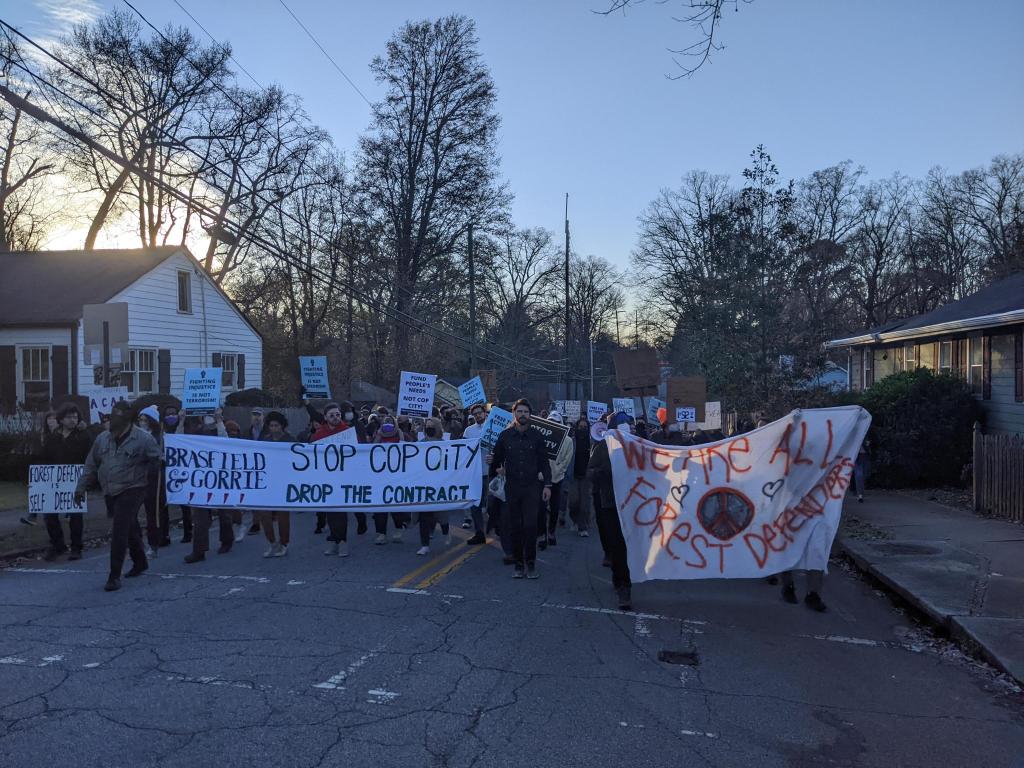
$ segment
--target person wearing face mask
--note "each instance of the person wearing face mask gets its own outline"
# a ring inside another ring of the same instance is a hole
[[[580,537],[588,537],[591,517],[591,484],[587,474],[591,451],[590,426],[586,417],[582,416],[576,423],[571,436],[575,443],[574,458],[572,468],[572,481],[570,497],[570,517],[577,530]]]
[[[449,516],[448,511],[436,511],[434,512],[419,512],[418,517],[419,532],[421,545],[416,554],[421,557],[430,553],[430,538],[436,525],[440,526],[445,546],[451,543],[450,537]],[[436,417],[430,417],[424,423],[424,440],[428,442],[443,440],[443,429],[440,419]]]
[[[160,449],[153,437],[134,426],[130,407],[125,403],[118,403],[112,409],[110,431],[100,435],[94,443],[86,459],[84,471],[78,482],[75,493],[75,503],[84,503],[87,489],[98,483],[108,500],[108,505],[113,511],[109,576],[104,588],[108,592],[120,589],[122,570],[127,549],[130,553],[134,567],[125,576],[134,577],[141,575],[148,567],[138,520],[138,511],[144,500],[149,469],[163,460]]]
[[[331,437],[341,432],[351,429],[356,430],[357,443],[367,442],[357,421],[354,406],[349,402],[340,403],[329,403],[323,411],[324,423],[310,438],[311,443]],[[347,557],[349,553],[347,545],[348,513],[342,512],[328,512],[326,516],[330,533],[328,539],[330,544],[324,554],[328,556]],[[355,515],[357,522],[357,534],[361,535],[367,531],[366,514],[358,511]]]
[[[88,456],[92,441],[86,431],[80,428],[80,413],[76,405],[70,403],[62,406],[56,413],[59,428],[48,436],[43,447],[44,461],[49,464],[83,464]],[[67,550],[59,514],[45,514],[44,518],[51,545],[43,559],[49,562],[55,560]],[[83,513],[70,513],[68,519],[71,546],[68,560],[81,560],[83,544]]]
[[[416,442],[416,430],[415,430],[411,419],[407,416],[399,416],[396,423],[398,428],[402,435],[403,440],[409,442]]]
[[[600,439],[596,443],[590,458],[588,473],[598,492],[600,503],[596,511],[597,522],[606,557],[611,564],[613,587],[617,593],[619,609],[631,610],[631,582],[627,558],[627,550],[618,515],[614,491],[609,451],[606,439]],[[626,432],[631,432],[633,419],[624,412],[618,412],[609,419],[609,430],[616,429]]]
[[[513,406],[514,422],[500,434],[495,446],[489,471],[489,478],[504,475],[506,500],[502,528],[510,532],[512,555],[515,560],[514,578],[537,578],[536,557],[538,510],[541,503],[549,503],[551,496],[551,468],[543,439],[537,431],[529,429],[528,424],[532,410],[528,400],[520,399]]]
[[[393,418],[385,415],[382,419],[382,423],[371,441],[376,444],[392,444],[404,441],[403,433],[399,430]],[[384,512],[373,513],[373,520],[376,534],[375,545],[383,545],[387,543],[387,527],[388,513]],[[404,530],[409,521],[410,515],[406,513],[391,513],[392,524],[394,528],[391,539],[393,543],[401,543]]]
[[[471,524],[475,529],[475,533],[465,544],[475,546],[486,544],[486,538],[483,515],[483,510],[487,508],[488,494],[488,485],[486,481],[491,452],[482,448],[481,460],[482,474],[481,480],[482,487],[480,504],[471,508],[470,513]],[[467,439],[479,439],[483,434],[483,427],[487,417],[483,404],[475,404],[469,409],[471,423],[464,430],[463,437]]]

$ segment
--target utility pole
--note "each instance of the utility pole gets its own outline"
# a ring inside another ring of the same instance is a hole
[[[635,349],[639,351],[640,334],[639,317],[639,313],[637,308],[635,311]]]
[[[591,340],[590,345],[590,400],[594,400],[594,344]]]
[[[568,211],[568,202],[569,196],[566,192],[565,207],[565,273],[564,277],[565,285],[565,363],[566,367],[565,378],[565,399],[570,399],[570,353],[569,349],[570,313],[570,284],[569,273],[570,241]]]
[[[469,280],[469,299],[470,305],[469,309],[470,319],[470,376],[477,367],[476,354],[476,317],[475,294],[475,273],[474,256],[473,225],[471,222],[468,226],[468,240],[467,244],[468,252]]]

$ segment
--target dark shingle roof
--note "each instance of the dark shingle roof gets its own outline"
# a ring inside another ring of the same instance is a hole
[[[0,326],[53,325],[68,325],[82,318],[82,305],[104,303],[174,254],[186,250],[179,246],[164,246],[150,249],[113,249],[86,251],[13,252],[0,254]]]
[[[901,331],[1008,312],[1024,310],[1024,272],[1019,272],[992,284],[976,293],[954,302],[942,306],[930,312],[909,319],[901,323],[897,328]]]

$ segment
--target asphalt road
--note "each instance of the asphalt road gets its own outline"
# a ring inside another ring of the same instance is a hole
[[[461,541],[417,559],[411,530],[399,545],[373,546],[372,533],[352,539],[349,559],[326,558],[309,516],[295,519],[289,556],[265,561],[263,537],[250,536],[230,553],[185,566],[183,544],[164,550],[146,575],[106,594],[107,548],[92,551],[81,562],[12,567],[0,572],[0,767],[119,766],[558,766],[1024,766],[1024,698],[1006,681],[920,629],[871,586],[840,567],[826,581],[827,615],[782,603],[777,588],[753,581],[650,583],[634,587],[635,613],[618,612],[596,536],[585,540],[566,533],[542,556],[538,581],[515,581],[494,547],[468,549]]]

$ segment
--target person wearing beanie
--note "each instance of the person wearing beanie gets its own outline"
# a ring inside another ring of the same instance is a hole
[[[328,403],[323,412],[324,422],[321,426],[310,438],[311,443],[332,437],[351,428],[356,431],[356,442],[361,443],[367,442],[358,421],[354,406],[348,400],[341,403]],[[324,554],[328,556],[347,557],[349,553],[347,545],[348,512],[328,512],[326,516],[330,534],[328,538],[329,545]],[[355,515],[357,522],[357,534],[361,535],[367,531],[366,514],[358,511]]]
[[[604,433],[599,438],[595,435],[595,445],[590,459],[588,473],[596,489],[595,501],[599,502],[596,512],[597,523],[606,559],[611,567],[613,586],[617,594],[619,607],[623,610],[631,610],[631,581],[628,566],[626,545],[619,520],[615,498],[609,452]],[[608,431],[615,429],[627,432],[631,431],[633,419],[622,411],[609,418]]]
[[[371,442],[375,444],[392,444],[406,441],[404,434],[397,426],[394,418],[386,414],[386,410],[384,415],[380,417],[382,421]],[[388,513],[384,512],[373,513],[373,520],[376,534],[375,545],[383,545],[387,543],[387,529]],[[391,513],[391,517],[394,528],[391,539],[393,543],[401,543],[404,530],[410,519],[409,513]],[[384,410],[382,406],[378,411],[378,415]]]

